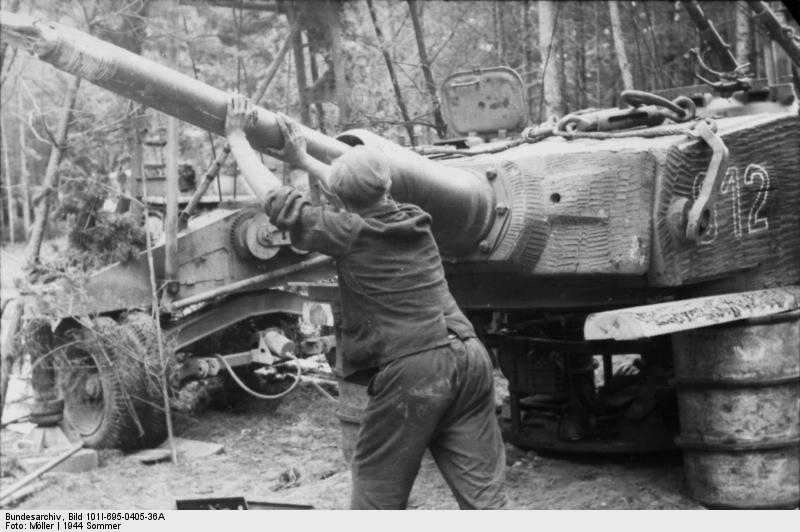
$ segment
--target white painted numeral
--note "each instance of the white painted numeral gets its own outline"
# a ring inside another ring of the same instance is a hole
[[[742,238],[741,203],[741,191],[739,181],[738,167],[729,167],[720,185],[719,193],[726,194],[730,194],[732,199],[732,211],[733,233],[736,238]]]
[[[761,216],[761,211],[767,201],[770,183],[770,178],[768,172],[762,166],[755,164],[751,164],[747,166],[744,175],[744,185],[749,186],[754,185],[756,180],[760,181],[759,188],[749,212],[747,222],[748,233],[751,234],[767,230],[769,229],[769,222],[767,216]]]
[[[768,199],[770,188],[770,176],[765,168],[757,164],[748,164],[741,179],[740,174],[737,167],[729,167],[719,186],[717,202],[728,196],[731,198],[732,230],[735,238],[743,238],[745,223],[744,217],[746,212],[746,222],[747,234],[753,234],[769,230],[769,221],[767,216],[761,213]],[[719,231],[717,210],[716,205],[712,209],[712,216],[708,228],[700,240],[699,244],[709,244],[715,241]],[[749,209],[742,204],[743,187],[758,187]],[[698,197],[706,172],[700,172],[695,176],[692,186],[693,201]]]

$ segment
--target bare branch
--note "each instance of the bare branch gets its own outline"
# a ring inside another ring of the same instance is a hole
[[[452,29],[450,33],[443,44],[439,48],[432,56],[430,60],[432,65],[435,62],[438,56],[447,46],[451,40],[454,36],[457,30],[462,23],[467,14],[470,12],[470,8],[466,8],[454,24]]]
[[[377,19],[377,14],[374,5],[373,0],[367,0],[367,5],[376,35],[378,41],[384,58],[396,98],[396,101],[405,125],[410,142],[412,146],[416,145],[415,137],[413,127],[410,123],[408,112],[397,78],[394,68],[392,58],[384,39],[383,34]]]

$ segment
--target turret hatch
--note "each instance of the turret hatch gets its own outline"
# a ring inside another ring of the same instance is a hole
[[[445,119],[452,134],[463,136],[479,136],[485,138],[497,138],[513,132],[520,132],[528,123],[528,112],[524,94],[522,79],[516,71],[507,67],[494,67],[490,68],[456,72],[447,77],[441,86],[441,94]]]

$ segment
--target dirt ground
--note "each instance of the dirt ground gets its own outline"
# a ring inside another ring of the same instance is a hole
[[[175,436],[224,445],[223,453],[196,460],[180,455],[178,463],[142,464],[133,456],[110,451],[101,452],[101,468],[83,473],[50,473],[33,485],[33,493],[4,507],[18,509],[174,509],[178,499],[242,496],[249,501],[311,505],[318,509],[347,509],[350,489],[349,471],[340,451],[341,431],[335,405],[310,386],[303,385],[278,402],[247,400],[227,410],[208,410],[194,414],[178,413],[175,417]],[[507,445],[507,484],[512,509],[695,509],[700,507],[686,496],[679,455],[624,456],[613,458],[542,455]],[[414,509],[457,509],[454,500],[431,458],[426,456],[408,506]],[[7,451],[2,452],[5,473],[20,476]],[[1,446],[6,449],[20,434],[4,429]],[[14,481],[12,475],[0,479],[4,487]]]

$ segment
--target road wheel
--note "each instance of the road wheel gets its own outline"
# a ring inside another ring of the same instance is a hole
[[[65,402],[64,417],[79,434],[87,446],[93,448],[116,448],[124,450],[155,446],[166,438],[166,422],[162,408],[163,400],[160,395],[152,362],[154,356],[152,346],[143,341],[132,326],[118,324],[110,318],[101,317],[94,320],[91,327],[77,327],[66,332],[58,367],[58,382]]]

